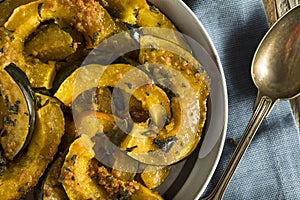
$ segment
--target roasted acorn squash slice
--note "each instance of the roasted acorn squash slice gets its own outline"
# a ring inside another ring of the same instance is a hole
[[[77,69],[69,76],[65,79],[56,92],[54,96],[57,98],[67,106],[71,106],[73,101],[82,93],[95,87],[102,88],[110,86],[111,87],[115,87],[119,80],[123,78],[124,74],[125,74],[131,70],[135,70],[135,67],[127,64],[114,64],[107,66],[100,65],[96,64],[88,64],[90,65],[83,66]],[[140,79],[146,78],[147,80],[147,75],[140,70],[136,70],[141,73],[137,74],[140,75]]]
[[[150,6],[145,0],[103,0],[99,0],[100,3],[112,13],[112,15],[120,19],[121,21],[134,26],[143,27],[141,28],[150,27],[156,27],[162,29],[166,29],[166,31],[158,31],[154,29],[153,30],[149,29],[146,29],[143,31],[152,32],[148,34],[153,34],[159,37],[167,38],[169,40],[178,44],[188,50],[191,50],[189,46],[185,41],[181,33],[178,32],[174,24],[160,10],[154,6]]]
[[[94,156],[94,152],[92,148],[93,144],[89,137],[83,134],[80,138],[76,139],[71,145],[68,153],[65,159],[63,166],[61,170],[61,175],[60,179],[62,180],[62,184],[70,200],[79,199],[77,200],[88,199],[107,199],[108,195],[103,187],[99,186],[96,181],[89,176],[90,164],[91,161]]]
[[[23,47],[22,49],[16,48],[13,44],[15,40],[14,34],[10,31],[3,27],[0,27],[0,38],[1,36],[0,45],[0,68],[3,68],[11,63],[13,63],[19,67],[27,76],[30,82],[31,86],[37,88],[44,87],[47,89],[51,88],[54,77],[56,73],[55,62],[49,61],[47,64],[42,62],[38,59],[33,57],[24,56]]]
[[[64,160],[65,158],[65,154],[60,154],[57,159],[53,162],[48,171],[46,174],[46,177],[42,185],[42,197],[40,197],[44,200],[54,200],[52,199],[59,200],[66,200],[67,198],[67,194],[66,194],[60,181],[60,176],[61,168],[63,165]]]
[[[189,51],[191,51],[190,47],[186,42],[182,34],[183,33],[178,32],[174,24],[157,8],[153,6],[148,6],[146,7],[141,9],[138,14],[137,19],[137,24],[141,27],[141,31],[143,34],[147,34],[157,36],[155,37],[163,38],[167,40],[175,43],[179,45],[185,49]]]
[[[190,53],[176,44],[151,35],[142,35],[140,38],[141,51],[140,49],[140,62],[145,64],[145,68],[155,80],[155,84],[159,84],[165,89],[173,92],[174,96],[171,103],[172,107],[173,118],[170,124],[158,134],[158,137],[144,134],[139,137],[139,132],[143,131],[143,127],[135,127],[133,133],[132,138],[124,141],[123,144],[137,146],[127,154],[140,161],[154,165],[156,164],[167,165],[175,163],[189,155],[196,147],[200,139],[206,116],[206,100],[209,93],[209,81],[208,76],[199,63]]]
[[[142,175],[140,175],[143,182],[149,189],[152,189],[157,187],[163,183],[169,174],[169,172],[171,168],[171,166],[159,166],[147,165],[141,174]]]
[[[136,24],[137,20],[136,17],[140,9],[145,7],[148,6],[146,0],[100,0],[100,2],[104,7],[109,9],[112,13],[114,15],[119,18],[124,22],[125,22],[129,24]]]
[[[21,197],[31,188],[37,184],[39,179],[43,173],[57,151],[61,138],[64,133],[64,117],[59,104],[55,99],[41,95],[41,98],[47,98],[47,104],[37,110],[35,128],[32,137],[25,153],[7,164],[7,168],[0,178],[0,195],[2,199],[17,199]]]
[[[11,0],[7,0],[3,1],[3,0],[0,3],[0,11],[1,9],[0,16],[0,26],[3,26],[4,24],[12,13],[14,9],[22,5],[32,2],[34,0],[17,0],[19,1]]]
[[[113,115],[97,112],[83,112],[77,120],[76,123],[76,127],[78,134],[85,134],[89,136],[90,137],[92,137],[96,135],[96,133],[108,132],[114,127],[115,123]]]
[[[137,17],[137,24],[142,27],[152,27],[167,28],[176,30],[175,25],[157,8],[153,6],[145,6],[145,7],[139,10]]]
[[[25,51],[28,55],[33,56],[38,58],[44,62],[51,61],[57,61],[65,59],[76,51],[75,45],[73,45],[73,39],[70,34],[63,30],[56,24],[51,24],[41,29],[41,30],[32,38],[25,43]]]
[[[55,66],[55,62],[49,61],[47,64],[42,62],[38,59],[33,57],[25,57],[23,54],[23,48],[19,48],[15,46],[15,35],[11,32],[6,29],[7,28],[0,27],[0,36],[3,40],[0,40],[0,49],[2,49],[2,53],[0,53],[0,58],[1,68],[2,68],[12,63],[16,64],[26,75],[28,78],[32,87],[41,88],[39,87],[44,87],[47,89],[51,89],[53,80],[56,73]]]
[[[180,72],[183,76],[178,80],[181,82],[176,85],[176,90],[184,92],[185,88],[184,81],[187,80],[197,96],[196,95],[196,99],[199,100],[200,112],[200,117],[198,133],[200,135],[203,129],[206,117],[206,104],[210,89],[210,80],[208,75],[201,64],[194,58],[192,54],[180,46],[170,41],[153,36],[149,35],[142,35],[140,39],[141,50],[140,51],[140,56],[139,58],[141,63],[159,64],[159,66],[150,66],[148,70],[153,72],[153,75],[157,80],[162,79],[158,82],[161,82],[168,77],[160,76],[167,73],[171,70],[168,69],[174,69],[174,73],[176,71]],[[161,65],[165,67],[159,67]]]
[[[49,0],[45,0],[40,12],[41,20],[46,20],[56,18],[58,24],[59,24],[63,27],[73,25],[80,32],[84,35],[87,44],[86,45],[90,48],[97,46],[103,40],[114,33],[115,24],[111,17],[105,9],[97,2],[93,0],[85,1],[73,1],[59,0],[53,1]]]
[[[93,88],[97,87],[99,79],[105,70],[106,69],[104,66],[91,64],[91,65],[84,66],[77,69],[69,76],[64,80],[54,95],[57,98],[65,105],[70,107],[72,104],[73,100],[74,100],[82,93]]]
[[[120,129],[129,135],[119,144],[122,150],[130,150],[127,154],[142,162],[149,164],[162,164],[166,165],[174,163],[182,159],[191,153],[198,144],[205,119],[207,90],[201,90],[201,96],[198,89],[207,89],[208,85],[202,79],[206,73],[195,78],[192,74],[186,73],[191,69],[186,69],[182,71],[177,71],[171,67],[167,68],[154,65],[146,64],[143,70],[147,70],[159,85],[174,92],[175,96],[172,100],[170,107],[168,97],[162,90],[157,87],[146,73],[139,69],[129,65],[123,64],[114,64],[108,66],[94,65],[90,65],[77,69],[66,81],[67,87],[61,86],[66,92],[60,92],[62,98],[68,97],[68,102],[72,103],[72,99],[97,84],[99,88],[109,86],[113,88],[112,97],[112,111],[115,116],[116,124]],[[130,119],[129,108],[130,95],[133,95],[137,100],[141,101],[145,110],[149,110],[150,116],[150,121],[136,123]],[[201,98],[202,114],[200,119],[199,98]],[[197,85],[199,81],[206,85]],[[173,118],[169,117],[171,112],[172,108]],[[74,116],[76,122],[79,116]],[[190,67],[194,67],[193,62]]]
[[[125,152],[121,151],[116,151],[113,155],[114,159],[114,163],[112,167],[112,171],[111,172],[113,176],[121,180],[126,181],[133,181],[135,176],[138,171],[139,164],[138,161],[135,160],[128,156]]]
[[[68,26],[75,26],[76,29],[84,35],[88,46],[92,47],[98,44],[104,39],[114,33],[114,23],[110,16],[107,12],[99,3],[92,0],[86,2],[82,1],[74,1],[58,0],[54,1],[50,0],[38,0],[16,8],[11,16],[5,24],[5,27],[9,30],[13,32],[16,40],[15,45],[22,49],[24,45],[23,44],[25,40],[30,34],[34,32],[41,22],[53,19],[55,19],[55,22],[63,27]],[[22,20],[20,20],[20,16],[22,16]]]
[[[17,67],[12,64],[3,69],[0,69],[0,97],[4,103],[3,112],[0,118],[2,126],[0,130],[1,131],[0,136],[1,134],[0,142],[6,158],[11,161],[21,150],[25,149],[30,139],[34,129],[35,117],[35,99],[33,91],[31,88],[28,80],[24,73]]]
[[[5,28],[14,36],[14,40],[12,42],[13,46],[17,49],[21,51],[24,49],[24,43],[26,39],[30,34],[34,32],[40,23],[40,18],[38,12],[38,7],[39,1],[34,1],[36,2],[31,2],[27,4],[17,7],[9,18],[4,25]]]
[[[62,28],[67,27],[74,27],[79,32],[83,34],[85,39],[87,48],[92,48],[99,44],[103,40],[114,33],[115,24],[107,12],[99,3],[92,0],[87,2],[79,1],[75,1],[59,0],[55,1],[47,0],[39,0],[17,7],[4,25],[8,40],[6,42],[5,48],[3,49],[5,57],[3,64],[5,64],[16,61],[16,63],[27,75],[33,87],[51,89],[56,72],[55,64],[54,62],[44,63],[40,60],[33,57],[23,56],[24,44],[31,34],[33,34],[42,23],[48,20],[54,20],[54,23],[60,25]],[[42,60],[52,59],[53,56],[48,57],[42,56]],[[14,49],[15,52],[11,52],[10,48]],[[54,45],[51,43],[49,49]],[[72,53],[71,50],[68,54]],[[90,17],[85,17],[87,15]]]

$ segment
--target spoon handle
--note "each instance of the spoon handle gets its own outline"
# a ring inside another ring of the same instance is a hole
[[[273,107],[274,103],[271,98],[264,96],[260,96],[260,93],[258,96],[258,100],[259,102],[255,109],[251,119],[250,120],[247,127],[238,144],[228,164],[215,188],[212,192],[208,197],[204,198],[204,200],[221,200],[227,187],[229,182],[235,171],[243,155],[253,138],[258,128],[262,121],[269,113]]]

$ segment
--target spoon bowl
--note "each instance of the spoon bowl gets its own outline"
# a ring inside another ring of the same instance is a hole
[[[256,101],[254,105],[254,111],[252,117],[249,122],[223,174],[215,188],[209,196],[205,198],[206,200],[221,199],[234,172],[243,156],[243,155],[253,138],[259,126],[263,120],[270,112],[277,101],[285,99],[290,99],[299,95],[300,91],[300,10],[300,6],[296,6],[276,22],[267,33],[258,47],[253,59],[251,70],[252,79],[258,90],[258,93]]]
[[[298,95],[300,88],[300,36],[300,7],[298,6],[290,11],[277,22],[264,37],[255,54],[253,60],[251,73],[253,80],[261,95],[265,95],[273,99],[288,99]]]

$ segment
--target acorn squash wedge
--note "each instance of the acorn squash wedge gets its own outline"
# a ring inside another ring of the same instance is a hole
[[[124,22],[130,24],[136,24],[137,20],[136,17],[140,9],[145,7],[148,6],[146,0],[100,0],[99,2],[106,8],[108,8],[112,13],[112,15],[116,16],[116,17],[121,19]]]
[[[147,34],[140,34],[140,52],[139,59],[142,64],[146,63],[155,64],[159,64],[164,65],[180,72],[191,83],[191,87],[198,92],[202,92],[204,93],[203,97],[205,100],[209,91],[209,78],[203,67],[192,54],[181,46],[175,43],[170,41],[166,38],[162,38],[155,36]]]
[[[115,123],[113,115],[97,112],[91,112],[86,111],[88,112],[84,112],[76,119],[75,123],[78,134],[85,134],[89,136],[91,138],[97,134],[98,133],[106,133],[108,132],[114,127]]]
[[[99,186],[95,180],[91,177],[89,175],[90,162],[94,156],[94,152],[92,148],[94,144],[87,135],[83,134],[72,143],[70,147],[62,168],[61,169],[61,173],[60,178],[63,186],[70,200],[79,199],[77,200],[88,199],[107,199],[108,195],[103,187]]]
[[[154,6],[145,6],[139,10],[137,17],[137,24],[141,27],[153,27],[166,28],[176,30],[176,28],[174,24],[157,8]]]
[[[21,69],[26,75],[32,87],[36,88],[40,88],[45,87],[43,88],[49,89],[52,87],[52,83],[56,72],[55,66],[55,62],[51,61],[47,63],[42,63],[39,59],[32,57],[24,56],[23,48],[21,49],[15,47],[13,43],[15,41],[15,37],[14,33],[10,32],[6,28],[0,27],[0,36],[3,40],[0,40],[0,49],[3,49],[0,53],[0,58],[1,68],[3,68],[11,63],[13,63]]]
[[[209,93],[209,81],[208,76],[199,63],[190,53],[176,44],[166,40],[150,35],[141,35],[140,40],[141,49],[140,52],[140,62],[144,63],[145,69],[154,78],[155,83],[170,91],[174,94],[171,101],[173,117],[170,123],[156,136],[147,135],[139,136],[138,133],[144,130],[140,127],[134,128],[134,134],[132,138],[124,141],[125,146],[132,145],[138,146],[127,154],[144,163],[155,165],[169,165],[175,163],[189,155],[196,147],[200,140],[206,117],[206,100]]]
[[[148,6],[146,7],[141,9],[138,14],[137,19],[137,23],[141,30],[142,34],[147,34],[151,35],[168,40],[177,44],[188,51],[192,51],[190,47],[187,43],[182,33],[179,32],[175,26],[159,9],[154,6]]]
[[[113,176],[121,180],[126,181],[133,181],[135,176],[139,169],[138,168],[139,164],[138,161],[135,160],[130,157],[124,152],[119,150],[120,151],[116,151],[113,155],[114,159],[114,161],[111,172]]]
[[[160,76],[169,73],[170,70],[174,72],[180,82],[176,85],[173,85],[177,88],[175,90],[184,92],[188,84],[193,90],[196,95],[196,99],[199,100],[200,114],[200,118],[199,125],[198,134],[201,135],[205,122],[206,116],[206,106],[207,98],[209,94],[210,90],[210,80],[208,75],[201,64],[194,58],[192,54],[180,46],[167,40],[159,38],[154,36],[148,35],[143,35],[140,39],[141,50],[140,51],[140,56],[139,58],[141,63],[146,63],[154,64],[147,69],[155,74],[151,74],[160,82],[163,82],[167,77]],[[184,83],[186,79],[189,82]],[[181,78],[178,76],[182,74]],[[159,66],[155,66],[156,63]],[[162,65],[163,67],[158,67]]]
[[[55,19],[55,22],[63,27],[68,26],[75,26],[76,29],[84,35],[88,46],[93,47],[100,43],[104,39],[114,33],[114,23],[107,11],[98,3],[92,0],[84,2],[80,0],[81,1],[54,0],[56,1],[48,0],[38,0],[21,6],[15,9],[11,16],[5,24],[5,26],[8,30],[13,31],[16,40],[15,45],[20,48],[24,47],[23,43],[28,36],[39,26],[41,22],[53,19]],[[21,15],[23,20],[19,20]],[[85,17],[87,14],[89,17]]]
[[[155,35],[159,37],[166,38],[170,41],[177,43],[181,46],[188,50],[192,50],[191,49],[185,40],[181,33],[178,32],[176,27],[168,17],[162,13],[159,9],[152,5],[149,5],[146,0],[99,0],[99,1],[103,7],[107,8],[108,11],[114,16],[119,20],[119,19],[126,24],[129,24],[133,26],[142,27],[143,30],[146,27],[155,27],[158,29],[145,29],[144,31],[150,34]],[[157,31],[160,29],[166,29],[164,30]]]
[[[163,183],[169,174],[169,172],[171,168],[171,166],[159,166],[147,165],[141,174],[142,175],[140,175],[143,182],[149,189],[153,189],[157,187]]]
[[[52,199],[59,200],[66,200],[67,198],[67,194],[66,194],[60,181],[60,174],[61,168],[63,165],[64,160],[65,158],[65,154],[61,153],[57,158],[52,164],[49,169],[47,173],[46,171],[46,177],[42,185],[42,197],[40,197],[44,200],[54,200]]]
[[[0,16],[0,26],[3,26],[4,24],[12,13],[14,9],[22,5],[32,2],[34,0],[17,0],[19,1],[11,0],[4,0],[6,1],[1,1],[0,6],[0,11],[1,9]]]
[[[69,102],[72,103],[72,99],[81,93],[97,84],[99,88],[108,86],[114,88],[112,94],[112,111],[115,116],[116,124],[122,131],[128,135],[120,144],[121,150],[130,150],[127,154],[142,162],[149,164],[162,164],[167,165],[175,163],[190,154],[197,145],[200,139],[200,135],[199,122],[200,118],[199,109],[199,96],[198,89],[195,85],[191,86],[191,80],[187,80],[182,72],[177,71],[171,67],[167,68],[145,64],[144,69],[136,68],[130,65],[122,64],[113,64],[108,66],[94,65],[90,65],[77,69],[66,81],[67,89],[60,94],[64,98],[68,95]],[[136,123],[130,119],[129,109],[128,107],[131,93],[137,100],[141,101],[144,109],[149,110],[151,120],[146,122]],[[171,107],[169,104],[168,96],[160,89],[152,83],[154,81],[143,71],[147,71],[162,86],[174,92],[178,97],[172,98]],[[73,116],[75,121],[81,115]],[[169,117],[172,108],[173,118]],[[203,124],[205,118],[201,118]],[[207,111],[205,106],[202,110]],[[185,76],[191,76],[189,73]],[[173,82],[169,83],[170,79]],[[205,96],[204,103],[206,102]]]
[[[97,87],[99,78],[100,78],[104,71],[105,71],[106,67],[99,65],[91,64],[79,68],[77,69],[69,76],[64,80],[54,95],[57,98],[65,105],[69,107],[73,106],[72,105],[73,100],[74,100],[82,93],[93,88]]]
[[[7,168],[0,178],[0,196],[4,199],[17,199],[25,195],[25,193],[38,183],[38,181],[41,176],[57,151],[61,138],[64,133],[64,117],[59,104],[56,99],[42,95],[41,98],[48,98],[48,103],[39,109],[37,110],[35,128],[32,137],[25,153],[7,164]],[[39,97],[41,95],[35,94]]]
[[[0,118],[1,122],[0,137],[0,142],[6,158],[9,160],[13,160],[14,157],[20,152],[25,149],[28,144],[34,129],[35,119],[35,108],[36,110],[34,93],[30,86],[29,82],[26,76],[19,68],[12,64],[0,70],[0,97],[5,106],[0,109],[3,110]]]
[[[30,56],[36,57],[44,62],[53,61],[57,61],[65,59],[72,54],[76,52],[76,47],[73,43],[73,39],[70,34],[63,30],[56,24],[49,24],[37,32],[31,39],[26,41],[24,51]]]
[[[158,165],[156,164],[165,165],[169,165],[179,161],[191,153],[192,151],[197,145],[200,139],[198,132],[200,117],[199,101],[197,98],[197,93],[189,85],[189,81],[184,78],[182,74],[170,69],[165,69],[160,67],[148,68],[155,78],[156,77],[159,84],[171,91],[173,91],[176,96],[171,99],[172,116],[169,123],[163,123],[163,127],[149,126],[148,122],[135,124],[129,134],[121,144],[121,149],[125,150],[130,149],[127,154],[136,159],[147,164]],[[166,73],[168,76],[163,78],[159,77]]]
[[[24,45],[30,35],[34,33],[43,22],[51,20],[54,20],[54,24],[60,25],[63,29],[66,27],[74,27],[76,31],[84,35],[86,48],[92,48],[98,45],[103,40],[114,33],[115,24],[107,12],[99,3],[92,0],[88,1],[76,1],[58,0],[54,1],[50,0],[39,0],[17,7],[4,25],[7,34],[11,41],[7,41],[9,45],[6,45],[4,51],[6,62],[15,62],[25,72],[33,87],[51,89],[56,72],[55,63],[51,60],[46,63],[41,61],[46,59],[57,59],[56,57],[50,56],[49,57],[41,56],[42,60],[36,58],[33,56],[28,56],[24,57]],[[43,51],[49,55],[58,49],[53,47],[50,52],[46,52],[55,44],[50,44],[50,48]],[[76,48],[71,44],[75,48],[69,48],[70,51],[64,56],[60,55],[59,59],[73,53]],[[37,51],[32,51],[32,47],[28,47],[27,50],[36,55]],[[11,48],[15,51],[13,56],[6,48]],[[13,57],[18,57],[18,59],[14,59]],[[84,17],[88,14],[88,18]],[[49,36],[48,40],[52,38]]]
[[[139,80],[146,80],[142,78],[148,79],[147,75],[141,71],[130,65],[126,64],[113,64],[106,66],[101,65],[97,64],[90,64],[81,67],[77,69],[69,76],[65,79],[58,89],[54,95],[57,98],[67,106],[71,106],[73,101],[82,93],[95,87],[102,88],[110,86],[111,87],[115,87],[119,80],[123,78],[124,74],[125,74],[132,70],[132,72],[140,72],[136,75],[140,75]]]

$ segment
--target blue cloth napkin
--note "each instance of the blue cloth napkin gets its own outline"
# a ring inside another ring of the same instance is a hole
[[[216,48],[221,60],[225,73],[228,88],[229,110],[229,121],[226,140],[222,156],[216,171],[203,196],[208,195],[215,186],[221,175],[235,148],[234,140],[238,141],[242,134],[252,114],[252,108],[256,96],[257,90],[252,81],[250,71],[252,58],[257,47],[260,41],[268,29],[267,21],[262,1],[256,0],[185,0],[185,3],[193,10],[208,32]],[[290,200],[300,199],[300,144],[299,133],[288,101],[282,101],[276,104],[270,115],[263,122],[256,135],[245,154],[236,171],[229,185],[223,199],[292,199]]]

